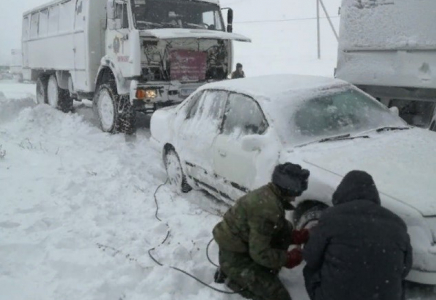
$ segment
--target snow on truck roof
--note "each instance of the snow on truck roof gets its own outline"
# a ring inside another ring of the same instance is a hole
[[[350,85],[344,81],[337,79],[317,76],[285,74],[287,75],[272,75],[232,80],[228,80],[207,84],[199,88],[202,90],[207,89],[222,89],[247,95],[256,99],[257,100],[273,101],[289,101],[291,98],[298,97],[316,95],[327,88],[348,85]]]

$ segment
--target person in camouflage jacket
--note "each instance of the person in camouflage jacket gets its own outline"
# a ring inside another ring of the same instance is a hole
[[[291,202],[307,188],[309,172],[298,165],[287,163],[276,167],[273,173],[272,182],[240,198],[225,214],[222,221],[216,225],[213,231],[213,236],[219,247],[219,259],[220,265],[219,272],[227,279],[226,283],[229,288],[247,298],[259,300],[273,299],[278,300],[291,300],[290,295],[279,279],[278,274],[282,267],[292,268],[300,264],[302,260],[301,248],[297,247],[288,252],[289,245],[294,244],[301,245],[309,239],[307,230],[298,231],[293,229],[292,225],[285,217],[285,210],[292,209]]]

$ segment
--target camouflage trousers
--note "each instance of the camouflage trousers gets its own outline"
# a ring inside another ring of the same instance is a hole
[[[290,295],[278,277],[278,271],[266,268],[254,262],[247,253],[238,253],[220,250],[219,256],[220,268],[227,276],[226,285],[232,290],[238,293],[245,298],[256,300],[291,300]]]

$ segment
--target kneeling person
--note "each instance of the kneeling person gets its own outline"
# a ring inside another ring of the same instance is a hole
[[[293,230],[291,223],[285,219],[285,210],[292,209],[291,202],[307,188],[308,183],[309,171],[290,163],[286,163],[275,168],[271,183],[249,193],[236,201],[236,204],[227,211],[221,222],[216,225],[213,231],[214,238],[219,246],[219,254],[220,270],[227,278],[228,287],[247,298],[263,300],[269,299],[280,300],[291,300],[290,295],[279,279],[278,274],[282,267],[292,268],[300,264],[303,258],[300,247],[287,251],[290,244],[304,244],[308,239],[308,231],[299,231]]]

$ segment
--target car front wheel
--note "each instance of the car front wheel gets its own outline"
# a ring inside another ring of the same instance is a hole
[[[315,205],[308,209],[303,212],[302,213],[296,221],[295,227],[298,229],[304,229],[302,228],[310,229],[316,226],[317,225],[322,214],[327,207],[327,206],[319,204],[320,205]]]

